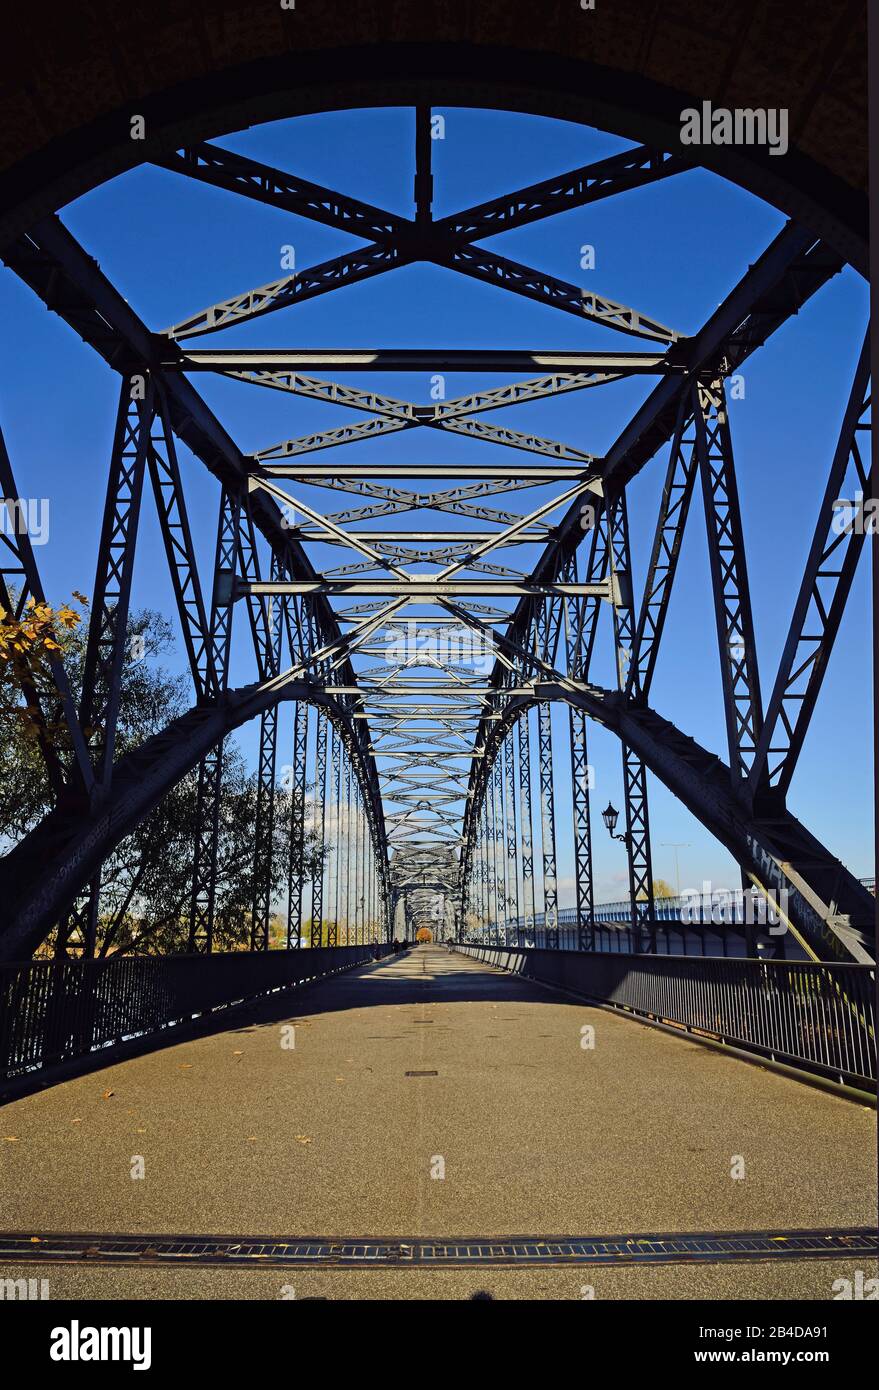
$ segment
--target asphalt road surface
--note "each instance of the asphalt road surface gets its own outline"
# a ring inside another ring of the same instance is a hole
[[[875,1113],[863,1106],[519,979],[429,945],[261,1006],[231,1028],[65,1082],[0,1109],[0,1227],[9,1230],[303,1236],[582,1236],[869,1225],[875,1221]],[[865,1261],[606,1268],[297,1270],[5,1266],[0,1277],[48,1276],[52,1297],[280,1298],[280,1287],[295,1284],[297,1298],[466,1298],[481,1290],[500,1298],[578,1298],[591,1285],[597,1298],[830,1298],[832,1284]]]

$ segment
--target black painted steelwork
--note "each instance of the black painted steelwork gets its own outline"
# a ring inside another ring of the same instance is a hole
[[[838,961],[868,960],[873,903],[855,878],[786,811],[784,797],[833,642],[862,542],[846,544],[816,648],[804,659],[801,644],[813,641],[809,607],[841,550],[827,541],[829,505],[850,461],[865,487],[866,349],[858,369],[791,632],[764,724],[725,399],[728,377],[842,268],[839,255],[807,229],[789,223],[700,329],[689,339],[606,295],[577,288],[476,245],[477,239],[673,175],[686,166],[676,155],[641,147],[437,220],[434,216],[429,107],[417,106],[414,217],[407,219],[206,143],[163,152],[163,163],[181,174],[366,238],[367,247],[228,298],[156,335],[147,328],[55,216],[46,218],[3,250],[6,263],[122,376],[119,428],[112,461],[84,706],[98,710],[95,733],[72,730],[78,759],[51,815],[0,862],[0,894],[8,919],[0,938],[0,958],[20,959],[62,919],[61,950],[93,953],[101,863],[187,770],[200,767],[190,946],[209,954],[214,936],[217,818],[223,738],[250,717],[261,721],[252,944],[268,947],[278,705],[296,700],[293,774],[303,803],[310,760],[302,708],[317,705],[315,832],[328,860],[311,887],[311,945],[367,929],[359,888],[363,862],[371,866],[369,931],[387,938],[393,930],[390,853],[397,848],[460,851],[458,925],[473,915],[503,927],[521,892],[526,918],[535,914],[529,717],[536,707],[542,894],[549,941],[557,943],[556,820],[551,701],[570,706],[579,945],[594,945],[585,723],[591,716],[621,740],[633,929],[638,946],[654,944],[647,770],[659,777],[730,851],[760,891],[787,893],[789,926],[809,954]],[[650,342],[646,353],[436,353],[437,370],[536,368],[539,376],[427,405],[310,376],[322,363],[396,370],[432,362],[429,348],[376,352],[195,349],[179,341],[282,309],[338,287],[420,261],[438,265]],[[112,763],[113,688],[101,695],[118,665],[143,480],[148,468],[194,685],[194,708],[134,753]],[[702,479],[727,721],[729,767],[648,706],[649,687],[697,472]],[[266,389],[369,412],[366,421],[242,454],[185,375],[206,369]],[[658,383],[603,458],[580,447],[484,422],[480,413],[607,384],[636,372],[654,374]],[[439,658],[432,686],[401,659],[392,675],[353,668],[353,655],[375,654],[382,629],[418,602],[440,611],[418,623],[456,621],[496,646],[495,666],[480,679]],[[419,428],[445,431],[516,450],[516,464],[316,464],[305,456],[332,446]],[[212,472],[224,491],[208,624],[189,535],[175,436]],[[626,484],[669,442],[673,449],[643,601],[636,606],[626,510]],[[238,601],[249,611],[256,682],[238,691],[225,690],[232,608]],[[480,522],[486,532],[363,531],[360,525],[417,509]],[[618,689],[604,691],[589,680],[597,621],[604,603],[612,609]],[[310,482],[358,500],[326,516],[279,486],[284,480]],[[498,495],[551,483],[563,488],[525,516],[487,504]],[[448,788],[412,787],[377,770],[376,759],[401,757],[400,772],[442,770]],[[304,546],[315,541],[348,547],[354,562],[316,572]],[[546,545],[531,574],[497,558],[524,540]],[[286,944],[298,943],[305,927],[302,885],[290,885]],[[511,733],[519,725],[517,824]],[[454,485],[421,493],[410,484],[445,477]],[[581,523],[587,498],[596,515],[591,529]],[[439,568],[433,575],[407,568],[413,561]],[[585,566],[576,553],[590,529]]]
[[[161,957],[58,958],[19,964],[0,964],[0,1082],[26,1078],[51,1081],[58,1063],[97,1054],[102,1062],[111,1060],[119,1046],[167,1029],[172,1042],[175,1029],[214,1012],[253,1001],[373,959],[372,948],[365,945],[295,951],[259,951]],[[384,955],[390,947],[383,945],[377,948]]]
[[[644,955],[631,955],[459,945],[456,949],[487,963],[650,1020],[679,1026],[694,1036],[702,1036],[861,1090],[876,1091],[875,969],[869,966]]]

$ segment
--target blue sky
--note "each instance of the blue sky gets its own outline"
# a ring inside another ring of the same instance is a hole
[[[744,370],[746,399],[730,404],[765,699],[771,688],[868,313],[867,285],[847,270],[749,360]],[[694,333],[783,225],[781,214],[707,172],[696,171],[490,239],[486,246],[631,305],[686,334]],[[151,328],[159,330],[218,299],[279,277],[282,247],[293,244],[299,268],[360,245],[354,238],[146,166],[97,189],[62,211],[63,219]],[[116,376],[5,268],[1,270],[0,416],[21,494],[51,498],[51,541],[38,554],[47,591],[58,602],[76,586],[89,593],[117,396]],[[649,349],[649,345],[437,267],[416,265],[346,288],[193,345],[259,347],[481,347]],[[869,596],[866,565],[862,563],[789,799],[792,810],[858,875],[873,873]],[[409,216],[412,210],[414,127],[412,110],[391,109],[295,118],[222,138],[217,143]],[[433,142],[436,217],[624,148],[626,143],[603,133],[540,118],[445,108],[445,139]],[[651,698],[654,706],[707,746],[725,754],[720,684],[701,503],[694,504]],[[603,454],[654,382],[636,379],[482,416]],[[198,386],[244,451],[362,418],[342,409],[200,375]],[[682,887],[738,882],[730,858],[654,778],[650,780],[655,872],[674,882],[674,854],[663,842],[687,842],[679,854]],[[507,450],[425,430],[324,452],[318,461],[508,461]],[[630,485],[629,506],[636,586],[644,579],[664,472],[665,450]],[[217,484],[181,449],[191,521],[206,576],[216,526]],[[171,611],[172,598],[151,506],[146,508],[133,601]],[[622,805],[619,749],[614,739],[593,727],[590,752],[596,768],[595,813],[610,798]],[[598,898],[615,898],[625,890],[624,849],[609,842],[599,821],[594,830]],[[419,402],[429,401],[428,374],[346,376],[348,382]],[[571,858],[563,809],[559,809],[562,903],[570,901]],[[311,487],[300,491],[304,500],[323,512],[346,506],[345,495]],[[592,676],[613,684],[607,619]],[[450,397],[503,379],[460,374],[447,381]],[[523,511],[550,494],[534,489],[496,502]],[[250,678],[245,647],[237,645],[232,681]],[[595,247],[595,270],[580,269],[582,245]],[[559,749],[566,758],[566,731],[558,711]],[[315,563],[343,557],[314,547]],[[240,740],[252,756],[254,730]]]

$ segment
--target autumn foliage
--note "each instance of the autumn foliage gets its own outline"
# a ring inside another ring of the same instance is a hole
[[[0,605],[0,713],[2,717],[19,720],[24,737],[36,738],[40,730],[40,711],[30,700],[20,703],[19,690],[36,694],[53,690],[51,667],[53,660],[63,655],[70,636],[83,620],[80,614],[66,604],[55,610],[48,604],[29,597],[19,618]],[[84,605],[88,600],[76,592],[74,597]]]

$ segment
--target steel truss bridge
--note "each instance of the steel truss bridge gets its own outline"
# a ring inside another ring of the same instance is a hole
[[[407,218],[205,142],[177,147],[160,161],[178,176],[360,237],[363,247],[196,310],[165,329],[145,324],[56,214],[44,217],[4,247],[5,264],[119,375],[118,411],[99,542],[81,700],[75,701],[62,665],[55,665],[54,707],[25,684],[20,695],[35,710],[55,807],[0,863],[0,959],[25,962],[56,928],[56,953],[66,961],[95,956],[102,863],[188,771],[199,770],[189,923],[189,953],[211,954],[214,943],[218,810],[225,739],[250,720],[259,720],[259,795],[252,842],[258,881],[252,912],[251,951],[267,952],[272,908],[270,849],[278,767],[289,755],[296,808],[291,846],[303,846],[309,797],[326,870],[311,885],[289,872],[286,944],[339,945],[390,941],[412,893],[444,899],[447,931],[539,916],[547,950],[559,947],[555,792],[561,781],[573,789],[577,949],[595,949],[588,731],[593,720],[620,740],[633,943],[640,956],[656,950],[648,773],[659,779],[737,860],[747,886],[786,902],[787,926],[808,959],[838,964],[870,962],[874,898],[785,804],[864,544],[863,527],[837,533],[832,503],[849,489],[871,494],[869,340],[864,341],[815,513],[813,536],[778,668],[759,671],[727,395],[729,379],[843,268],[839,251],[790,220],[694,335],[684,335],[646,311],[541,272],[481,245],[484,239],[677,176],[689,166],[681,154],[643,145],[444,217],[433,216],[431,108],[414,107],[414,213]],[[199,339],[420,261],[626,335],[632,350],[579,352],[540,348],[270,349],[200,346]],[[191,708],[132,752],[117,755],[118,699],[142,509],[152,491],[191,678]],[[686,527],[705,524],[726,737],[722,754],[702,746],[651,703],[652,684]],[[602,387],[638,375],[652,388],[604,454],[483,420],[485,412]],[[243,452],[197,389],[205,372],[250,385],[255,407],[265,390],[351,408],[353,423]],[[360,373],[496,374],[502,384],[428,405],[355,385]],[[197,562],[177,450],[181,442],[216,480],[219,502],[213,566]],[[650,554],[631,555],[627,485],[663,451],[669,454]],[[0,602],[8,608],[45,595],[28,534],[5,528]],[[418,462],[417,442],[432,430],[504,447],[506,464]],[[339,446],[410,431],[411,462],[347,462]],[[617,677],[614,689],[595,684],[590,667],[601,622],[612,628]],[[252,636],[252,680],[230,686],[230,652],[235,616]],[[0,485],[7,500],[27,492],[26,469],[0,448]],[[339,511],[305,502],[302,485],[345,494]],[[279,710],[293,703],[293,750],[278,748]],[[315,545],[335,547],[339,564],[317,567]],[[561,746],[551,706],[567,710],[567,746]],[[497,500],[542,488],[537,505]],[[539,547],[534,565],[516,560],[526,547]],[[63,720],[61,744],[48,730]]]

